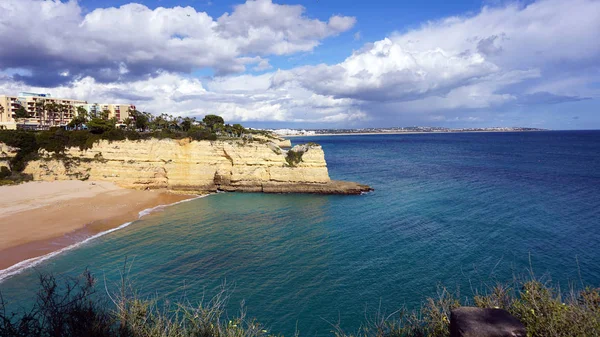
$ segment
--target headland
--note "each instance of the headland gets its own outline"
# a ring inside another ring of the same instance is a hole
[[[368,186],[351,182],[330,180],[323,148],[315,143],[291,146],[291,141],[267,134],[260,134],[249,137],[223,137],[219,139],[204,137],[160,138],[142,133],[114,130],[99,137],[87,131],[68,131],[60,129],[39,132],[21,131],[3,131],[0,135],[0,169],[4,179],[0,188],[0,279],[3,271],[19,262],[40,257],[65,248],[138,219],[141,211],[163,205],[168,205],[198,196],[222,191],[233,192],[338,194],[354,195],[373,190]],[[20,179],[30,182],[11,186]]]

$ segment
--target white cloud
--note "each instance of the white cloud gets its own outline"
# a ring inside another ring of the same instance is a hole
[[[275,73],[272,82],[273,88],[297,85],[322,95],[352,99],[356,105],[373,115],[378,115],[382,118],[394,118],[397,113],[427,112],[463,109],[493,109],[512,104],[551,104],[581,100],[594,91],[585,87],[599,75],[600,59],[600,44],[595,42],[600,31],[600,1],[590,0],[561,1],[557,0],[544,0],[525,6],[514,4],[497,8],[485,7],[476,15],[465,17],[453,17],[425,24],[420,28],[403,33],[394,33],[389,38],[366,45],[339,64],[303,67]]]
[[[280,73],[274,79],[273,86],[277,86],[288,81],[296,81],[306,88],[321,94],[367,101],[410,100],[432,95],[445,94],[450,90],[471,80],[486,76],[498,71],[498,67],[491,63],[486,61],[484,57],[478,53],[468,54],[451,54],[441,49],[422,51],[407,50],[388,39],[384,39],[368,46],[362,50],[355,53],[343,62],[333,66],[322,65],[310,67],[302,67],[291,71],[287,74]]]
[[[310,51],[326,37],[338,34],[351,28],[356,20],[352,17],[333,16],[326,22],[306,17],[302,6],[282,5],[275,4],[268,0],[250,0],[234,8],[233,12],[214,19],[205,12],[199,12],[191,7],[158,8],[152,9],[140,4],[132,3],[116,8],[98,8],[84,15],[77,1],[62,2],[58,0],[3,0],[0,4],[0,40],[4,41],[0,53],[0,68],[24,68],[33,70],[34,76],[23,80],[48,84],[66,83],[56,75],[68,71],[71,75],[67,80],[88,76],[107,82],[140,78],[163,70],[188,73],[195,69],[209,67],[220,73],[243,72],[252,59],[259,69],[268,69],[265,60],[256,56],[285,55],[301,51]]]
[[[368,116],[347,99],[336,99],[315,94],[302,88],[294,87],[284,89],[268,90],[272,73],[257,76],[243,75],[217,78],[204,84],[199,79],[191,78],[176,74],[163,72],[153,78],[136,81],[113,83],[100,83],[89,77],[77,80],[72,85],[55,87],[50,90],[53,96],[84,99],[89,102],[104,103],[134,103],[139,109],[155,113],[164,113],[187,116],[201,116],[211,113],[216,113],[222,116],[228,121],[259,121],[316,123],[365,120]],[[10,80],[5,76],[0,75],[0,92],[17,92],[21,91],[48,92],[48,88],[27,86]]]
[[[55,89],[28,85],[10,80],[5,69],[0,74],[0,89],[10,92],[26,89],[56,92],[61,95],[107,101],[128,98],[147,111],[192,115],[219,113],[229,120],[334,123],[355,123],[368,120],[401,120],[405,116],[417,121],[419,115],[423,121],[460,121],[481,122],[493,117],[493,111],[513,105],[570,102],[600,93],[592,84],[600,77],[600,47],[596,36],[600,30],[600,0],[541,0],[528,5],[514,4],[498,7],[484,7],[479,13],[429,22],[416,29],[391,35],[355,51],[340,63],[306,66],[254,75],[249,74],[222,76],[204,80],[188,77],[191,68],[206,66],[221,72],[242,71],[248,66],[261,73],[271,68],[267,55],[280,55],[311,50],[324,38],[349,29],[354,25],[355,19],[331,15],[327,22],[308,18],[301,6],[278,5],[266,0],[256,0],[236,6],[232,12],[215,19],[189,8],[151,9],[134,4],[112,9],[95,10],[84,17],[76,4],[47,1],[37,13],[39,22],[0,24],[0,37],[12,34],[22,37],[10,41],[14,50],[29,48],[32,63],[41,59],[58,64],[57,71],[78,75],[72,85],[64,84]],[[24,76],[35,70],[17,62],[13,50],[0,49],[0,68],[16,69]],[[88,44],[65,54],[66,41],[81,41],[84,37],[89,38]],[[29,25],[39,32],[47,24],[47,32],[38,37],[19,30],[28,30]],[[28,2],[35,0],[5,0],[0,7]],[[77,24],[78,29],[67,29],[69,40],[59,28]],[[29,38],[40,47],[33,50],[29,43]],[[111,53],[102,52],[107,45],[111,46]],[[114,22],[127,22],[119,28]],[[110,80],[127,77],[128,81]],[[98,69],[90,74],[88,68]]]

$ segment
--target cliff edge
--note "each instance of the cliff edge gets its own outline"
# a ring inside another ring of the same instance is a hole
[[[40,150],[39,159],[29,161],[23,172],[32,176],[36,181],[70,180],[72,179],[110,181],[126,188],[141,189],[168,189],[176,192],[189,193],[207,193],[219,191],[230,191],[280,193],[357,194],[372,190],[369,186],[350,182],[332,181],[329,176],[323,150],[320,145],[312,144],[297,146],[287,151],[283,150],[275,142],[249,142],[241,140],[193,141],[188,138],[179,140],[169,139],[157,139],[112,141],[102,140],[94,144],[91,149],[67,148],[63,154],[57,155]]]

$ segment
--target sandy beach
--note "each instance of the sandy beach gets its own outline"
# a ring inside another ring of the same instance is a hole
[[[0,186],[0,270],[7,268],[21,261],[44,255],[63,248],[96,234],[119,226],[125,223],[138,219],[140,211],[161,205],[165,205],[192,198],[195,196],[173,194],[162,191],[143,191],[124,189],[108,182],[72,181],[58,181],[54,182],[32,182],[14,186]]]

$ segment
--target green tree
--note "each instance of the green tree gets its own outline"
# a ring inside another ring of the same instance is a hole
[[[22,106],[21,106],[15,110],[15,120],[18,122],[20,122],[25,119],[31,117],[29,112]]]
[[[68,126],[71,128],[75,128],[79,131],[82,127],[88,120],[89,119],[87,110],[81,106],[78,106],[76,110],[76,114],[74,118],[69,122]]]
[[[127,117],[123,122],[126,126],[127,129],[130,130],[132,129],[133,125],[135,125],[134,120],[130,117]],[[131,116],[131,114],[129,115]]]
[[[224,119],[221,117],[216,115],[210,114],[206,115],[203,119],[203,123],[210,129],[214,132],[215,132],[222,129],[224,125]]]
[[[35,113],[39,120],[41,126],[42,125],[43,126],[46,122],[47,117],[46,119],[45,101],[43,100],[37,100],[35,103]]]
[[[100,115],[100,118],[104,120],[108,121],[110,116],[110,111],[108,110],[103,110]]]
[[[137,130],[145,131],[149,126],[150,117],[149,114],[135,110],[131,110],[130,112],[130,116],[134,121],[134,125]]]
[[[57,104],[59,119],[59,123],[60,125],[64,125],[65,123],[65,115],[67,114],[68,110],[68,105],[62,104]]]
[[[241,137],[245,132],[246,134],[246,129],[240,124],[235,124],[232,126],[232,130],[233,134],[237,137]]]
[[[196,120],[194,117],[190,118],[191,117],[186,117],[181,120],[180,125],[183,131],[187,132],[188,131],[189,131],[196,122]]]
[[[92,118],[87,124],[89,131],[94,134],[102,134],[111,130],[115,128],[114,119],[108,120],[107,120],[100,118]]]

